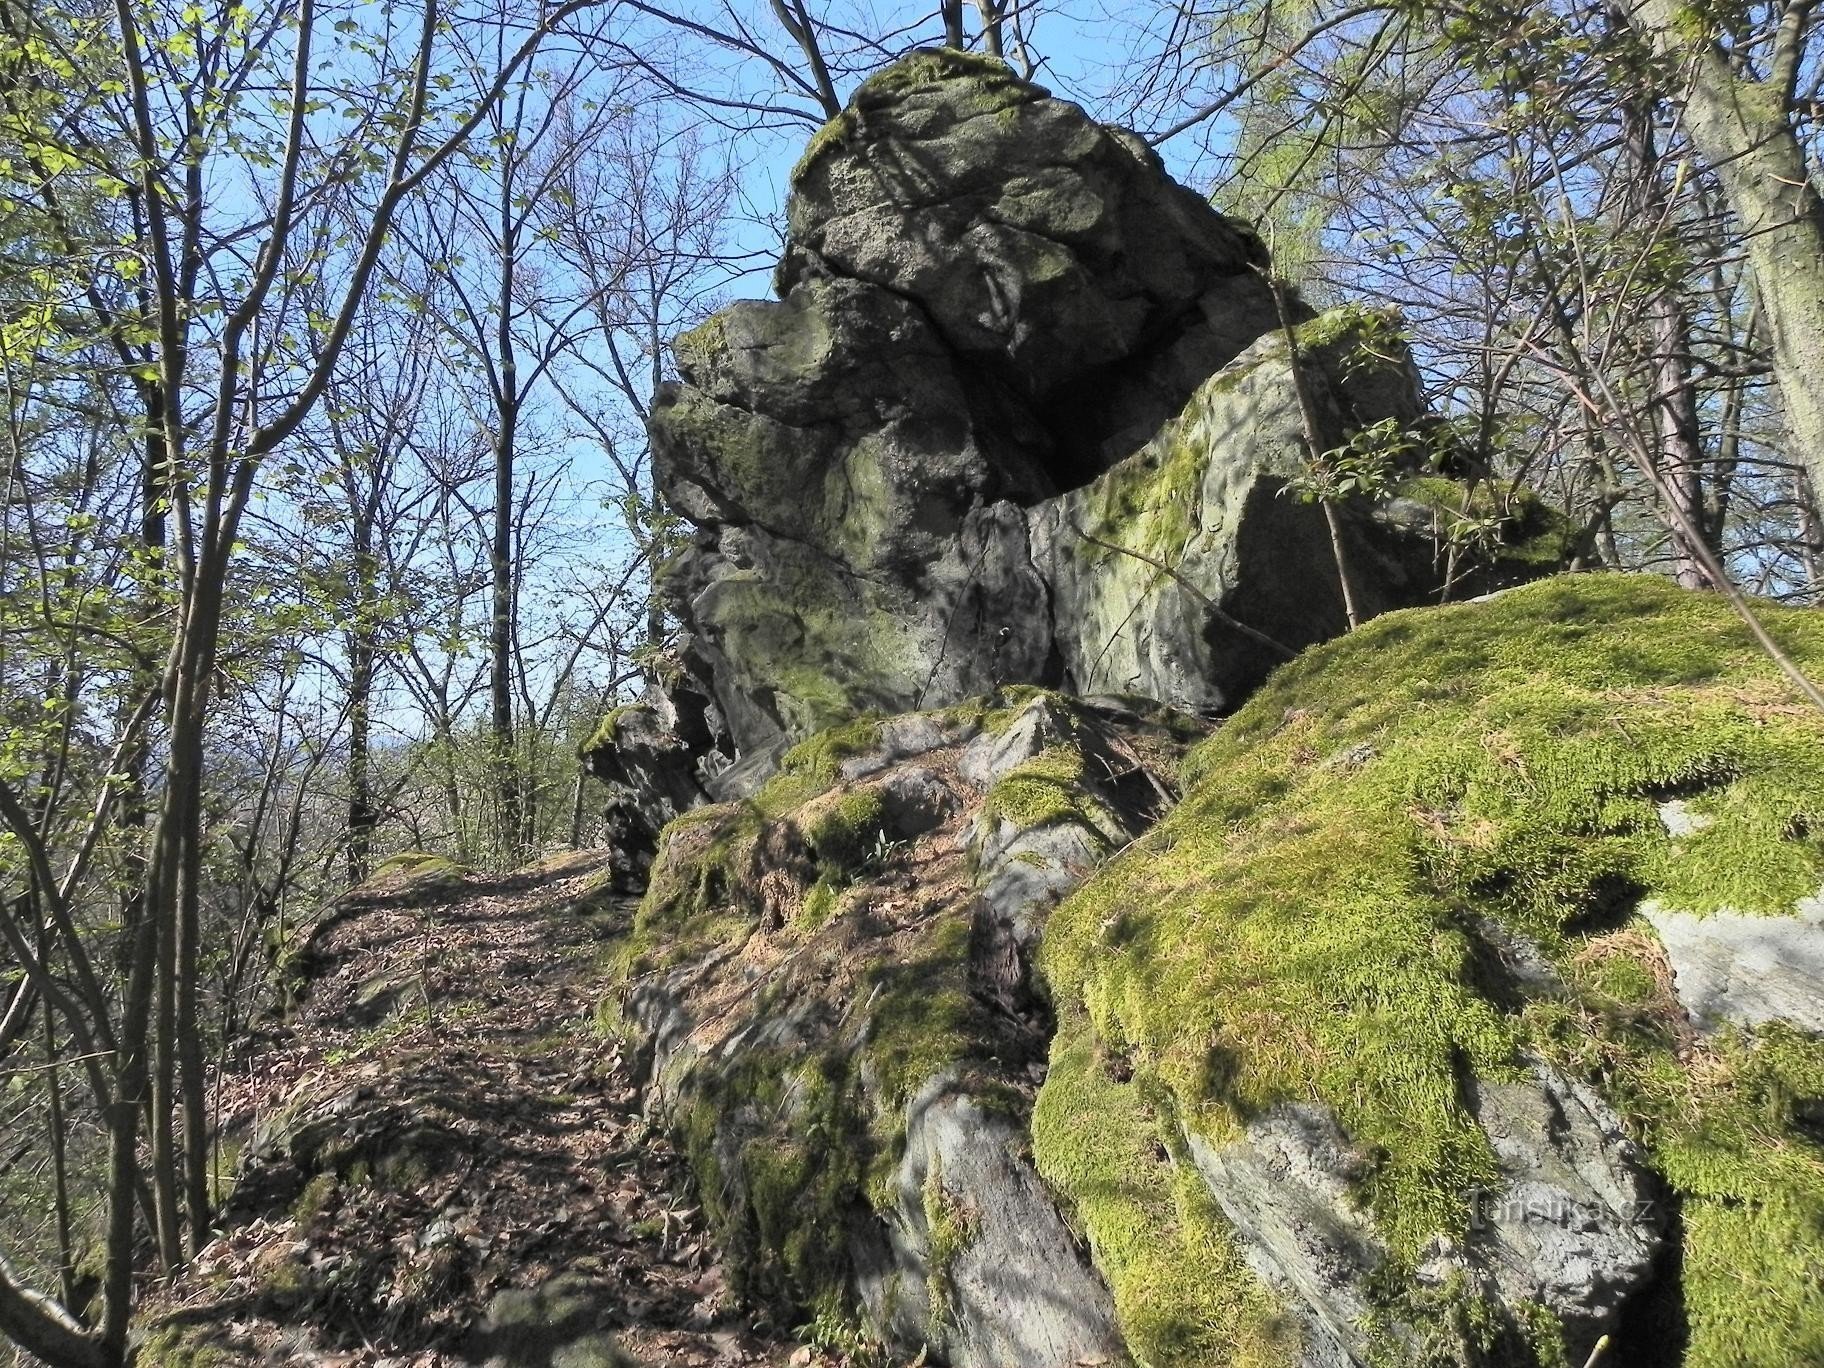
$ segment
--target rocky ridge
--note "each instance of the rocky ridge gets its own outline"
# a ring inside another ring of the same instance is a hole
[[[623,836],[577,897],[539,922],[588,951],[547,985],[599,998],[596,1075],[576,1033],[531,1082],[565,1079],[548,1117],[654,1147],[630,1199],[674,1183],[655,1253],[614,1219],[531,1229],[565,1252],[513,1272],[472,1250],[499,1305],[468,1298],[432,1336],[469,1361],[776,1360],[795,1324],[813,1353],[858,1364],[1532,1368],[1778,1368],[1824,1360],[1824,949],[1824,720],[1797,702],[1721,602],[1642,577],[1572,575],[1445,607],[1434,601],[1537,576],[1570,550],[1560,525],[1523,494],[1489,491],[1419,408],[1404,352],[1383,318],[1273,298],[1257,242],[1166,179],[1145,148],[986,61],[923,53],[869,81],[800,163],[778,302],[736,304],[678,343],[681,377],[653,420],[660,481],[695,533],[665,574],[689,634],[667,691],[607,717],[589,749]],[[460,1107],[395,1103],[442,1060],[414,1054],[363,1083],[307,1077],[253,1147],[241,1189],[255,1210],[275,1174],[297,1224],[331,1216],[375,1237],[395,1187],[420,1202],[478,1142]],[[338,1283],[307,1248],[245,1274],[270,1298],[352,1288],[368,1321],[412,1306],[436,1221]],[[423,972],[367,971],[361,941],[329,925],[308,1013],[408,1023]],[[1808,671],[1824,672],[1824,637],[1808,614],[1768,611],[1770,626]],[[1356,480],[1347,498],[1300,500],[1327,466]],[[646,1282],[669,1288],[663,1316],[647,1317]],[[527,1075],[494,1051],[487,1072]]]
[[[720,798],[751,790],[791,742],[861,713],[941,707],[1005,684],[1035,684],[1076,693],[1138,692],[1195,712],[1227,712],[1275,665],[1346,626],[1345,574],[1357,617],[1530,577],[1564,559],[1564,533],[1517,495],[1485,516],[1483,555],[1459,555],[1455,533],[1474,497],[1424,418],[1406,348],[1388,318],[1354,307],[1319,316],[1271,284],[1260,240],[1170,179],[1146,145],[984,58],[949,51],[917,53],[863,83],[848,108],[816,137],[794,174],[778,300],[733,303],[675,344],[680,379],[659,394],[651,422],[658,487],[694,530],[662,577],[685,634],[678,674],[649,729],[681,726],[689,781]],[[1369,494],[1324,508],[1293,495],[1319,453],[1341,451],[1362,432],[1380,436]],[[616,760],[605,754],[599,772],[619,784]]]
[[[1806,814],[1823,802],[1824,721],[1794,703],[1722,603],[1645,578],[1592,576],[1550,581],[1459,608],[1398,612],[1298,660],[1205,741],[1197,720],[1150,704],[1021,690],[935,712],[853,723],[801,744],[754,796],[697,810],[671,825],[615,974],[620,1017],[657,1118],[676,1134],[747,1298],[814,1309],[819,1324],[857,1325],[901,1354],[962,1365],[1050,1364],[1561,1365],[1756,1365],[1804,1363],[1823,1342],[1824,1046],[1808,1013],[1819,992],[1815,898],[1824,860]],[[1715,964],[1795,945],[1779,972],[1715,989]],[[1815,624],[1791,613],[1775,625],[1824,662]],[[1674,906],[1708,938],[1656,933]]]
[[[1820,740],[1811,717],[1754,715],[1783,739],[1754,747],[1716,711],[1758,707],[1766,663],[1733,643],[1726,613],[1645,581],[1589,579],[1513,590],[1490,604],[1396,612],[1549,572],[1572,550],[1561,526],[1521,492],[1490,493],[1421,407],[1398,333],[1360,308],[1316,315],[1271,287],[1251,236],[1173,186],[1132,139],[974,59],[926,54],[869,82],[800,165],[778,303],[739,304],[678,343],[681,380],[653,420],[661,481],[697,532],[667,573],[688,638],[670,693],[613,720],[594,763],[639,813],[643,766],[666,765],[707,802],[665,825],[622,975],[623,1024],[753,1299],[804,1306],[901,1351],[968,1366],[1059,1363],[1378,1365],[1787,1364],[1824,1350],[1824,1310],[1802,1270],[1819,1252],[1817,941],[1814,894],[1824,872],[1795,783]],[[1749,1255],[1744,1221],[1779,1227],[1779,1256]],[[1230,719],[1179,766],[1170,753],[1220,715]]]

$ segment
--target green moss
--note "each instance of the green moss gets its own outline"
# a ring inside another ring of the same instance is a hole
[[[819,879],[807,895],[796,919],[797,926],[806,931],[815,931],[824,925],[836,914],[840,901],[840,890],[827,879]]]
[[[1024,831],[1066,822],[1075,822],[1095,830],[1111,829],[1114,820],[1090,797],[1082,752],[1075,746],[1066,745],[1051,747],[1009,771],[991,788],[983,804],[980,821],[987,830],[1005,821]]]
[[[374,880],[399,879],[414,882],[435,882],[459,880],[468,872],[461,864],[447,857],[431,852],[414,850],[397,852],[383,860],[374,870]]]
[[[1006,685],[988,694],[970,698],[940,711],[936,716],[945,724],[964,728],[973,727],[981,733],[993,736],[1003,735],[1032,701],[1042,698],[1052,699],[1062,710],[1071,707],[1071,700],[1065,695],[1035,685]]]
[[[725,319],[719,313],[712,315],[701,324],[678,335],[672,345],[674,355],[685,370],[695,370],[711,358],[724,352],[727,346]]]
[[[380,1156],[372,1181],[375,1186],[394,1191],[408,1191],[421,1186],[433,1176],[430,1163],[425,1155],[408,1150]]]
[[[970,927],[967,916],[951,913],[926,924],[914,948],[892,959],[880,959],[867,970],[870,1034],[860,1053],[870,1075],[877,1108],[890,1134],[903,1135],[903,1110],[915,1090],[933,1077],[967,1059],[977,1039],[969,1028],[971,1013],[967,974]]]
[[[827,153],[838,147],[846,145],[855,128],[856,121],[852,110],[844,109],[819,128],[809,141],[790,173],[790,184],[796,187],[815,164]]]
[[[1023,82],[1002,59],[948,47],[916,50],[870,77],[857,89],[854,101],[857,105],[877,104],[893,101],[909,92],[950,80],[970,80],[989,87],[1011,87],[1032,97],[1044,95],[1042,88]]]
[[[931,1322],[935,1325],[947,1324],[953,1319],[952,1282],[955,1263],[974,1239],[979,1223],[978,1215],[965,1199],[948,1189],[943,1183],[941,1165],[934,1159],[927,1172],[920,1196],[928,1234],[927,1284]]]
[[[1565,566],[1577,551],[1579,534],[1571,521],[1528,489],[1498,486],[1486,480],[1471,482],[1434,474],[1409,478],[1395,487],[1394,495],[1421,503],[1435,512],[1444,537],[1506,566],[1549,572]]]
[[[1193,402],[1182,417],[1155,440],[1115,466],[1079,493],[1081,529],[1098,539],[1176,565],[1198,527],[1203,479],[1214,447],[1199,419],[1202,410]],[[1119,553],[1087,542],[1079,550],[1085,560],[1095,564]],[[1143,565],[1137,565],[1136,573],[1158,574]]]
[[[905,1105],[915,1087],[967,1058],[981,1034],[971,1029],[967,969],[970,920],[960,910],[843,951],[860,958],[856,987],[835,1003],[837,1019],[824,1044],[792,1049],[749,1048],[696,1067],[686,1078],[673,1125],[708,1215],[727,1251],[732,1278],[745,1295],[798,1307],[846,1308],[847,1247],[841,1232],[871,1205],[883,1208],[896,1201],[890,1179],[904,1149]],[[625,975],[696,957],[718,940],[755,931],[756,845],[782,838],[800,840],[817,875],[795,920],[797,933],[822,927],[837,909],[842,890],[869,861],[883,826],[881,793],[872,787],[831,787],[841,759],[877,742],[877,724],[864,722],[815,738],[789,755],[781,774],[749,802],[698,810],[668,827],[622,963]]]
[[[234,1356],[221,1346],[208,1341],[214,1327],[178,1321],[171,1321],[150,1328],[139,1339],[131,1360],[133,1368],[218,1368],[233,1361]]]
[[[1647,577],[1602,575],[1548,580],[1479,604],[1392,614],[1285,667],[1184,765],[1186,800],[1160,827],[1064,904],[1048,926],[1041,964],[1066,1022],[1034,1121],[1042,1168],[1074,1199],[1091,1233],[1131,1220],[1156,1243],[1182,1219],[1158,1199],[1095,1216],[1098,1176],[1072,1172],[1084,1127],[1126,1095],[1088,1072],[1097,1049],[1122,1055],[1134,1070],[1133,1094],[1214,1139],[1281,1100],[1322,1100],[1373,1159],[1359,1193],[1387,1242],[1396,1282],[1436,1234],[1463,1235],[1470,1193],[1498,1178],[1489,1141],[1462,1104],[1464,1077],[1517,1078],[1524,1054],[1541,1053],[1576,1075],[1601,1080],[1682,1202],[1690,1365],[1772,1366],[1817,1358],[1824,1341],[1824,1151],[1793,1127],[1790,1099],[1823,1078],[1811,1049],[1761,1033],[1719,1043],[1696,1061],[1654,976],[1663,972],[1649,935],[1615,930],[1643,894],[1692,911],[1782,912],[1824,882],[1824,718],[1796,700],[1722,600]],[[1519,1012],[1488,977],[1500,957],[1480,928],[1492,924],[1536,941],[1565,974],[1568,998],[1532,1001]],[[1824,617],[1763,607],[1770,629],[1816,678],[1824,672]],[[1715,820],[1700,832],[1672,839],[1655,806],[1675,793]],[[1144,1309],[1127,1295],[1123,1323],[1145,1343]],[[1234,1249],[1211,1235],[1216,1281]]]
[[[660,835],[660,849],[630,929],[619,950],[615,979],[623,980],[678,963],[750,931],[754,921],[753,909],[735,897],[765,821],[753,803],[732,803],[696,809],[672,821]]]
[[[1299,356],[1313,356],[1331,350],[1375,353],[1381,359],[1400,356],[1406,351],[1398,310],[1351,304],[1329,310],[1292,328],[1294,340]],[[1341,363],[1347,368],[1345,357]]]
[[[336,1195],[339,1183],[336,1175],[332,1173],[320,1173],[311,1178],[292,1205],[291,1216],[299,1232],[308,1232],[325,1212]]]
[[[618,739],[617,731],[620,721],[640,705],[624,705],[612,709],[604,715],[589,736],[578,748],[578,755],[584,758],[597,751],[613,747]]]
[[[1034,1160],[1049,1185],[1070,1201],[1110,1288],[1129,1347],[1138,1361],[1160,1368],[1223,1364],[1261,1368],[1296,1363],[1299,1338],[1277,1304],[1242,1263],[1232,1234],[1189,1164],[1173,1162],[1182,1141],[1175,1131],[1169,1095],[1137,1079],[1120,1080],[1110,1068],[1082,1010],[1066,1005],[1052,1047],[1049,1071],[1032,1116]]]
[[[741,572],[721,580],[713,620],[727,655],[741,661],[754,678],[773,680],[772,705],[789,733],[807,735],[876,712],[885,700],[902,698],[922,685],[925,671],[910,648],[911,625],[893,604],[879,598],[875,586],[836,575],[813,552],[783,550],[763,577],[757,572]]]
[[[295,1254],[286,1251],[266,1266],[259,1290],[263,1299],[282,1305],[297,1306],[309,1301],[318,1288],[318,1281],[309,1267]]]
[[[880,840],[884,821],[884,805],[881,793],[877,788],[863,787],[843,791],[806,808],[804,815],[803,835],[815,860],[826,875],[844,881],[861,871]]]
[[[681,1124],[681,1144],[709,1217],[722,1240],[733,1284],[742,1295],[803,1306],[826,1298],[844,1299],[847,1252],[839,1236],[858,1200],[867,1151],[865,1124],[849,1060],[836,1051],[805,1057],[783,1050],[750,1050],[712,1079],[700,1078]],[[729,1125],[736,1113],[756,1118],[757,1123]]]
[[[1203,486],[1212,458],[1233,443],[1234,405],[1227,399],[1260,367],[1274,361],[1284,366],[1284,340],[1270,338],[1265,345],[1225,367],[1201,386],[1178,416],[1146,445],[1073,496],[1081,529],[1096,538],[1171,566],[1179,563],[1204,522]],[[1386,365],[1386,358],[1405,354],[1395,317],[1381,312],[1351,307],[1330,311],[1296,328],[1299,349],[1328,371],[1346,375],[1358,367]],[[1099,564],[1121,554],[1086,540],[1073,551],[1090,564]],[[1160,579],[1164,573],[1130,557],[1132,575]]]
[[[802,433],[766,418],[730,408],[694,390],[688,390],[665,413],[666,427],[710,463],[712,484],[736,507],[792,508],[802,505],[805,493],[798,472],[802,465],[783,459],[804,439]],[[702,327],[673,344],[697,369],[708,365],[711,354]],[[718,344],[725,336],[725,324],[712,319]]]
[[[863,125],[866,110],[895,102],[909,93],[951,80],[970,80],[976,88],[970,98],[957,101],[962,113],[996,113],[1046,95],[1045,89],[1022,81],[1006,63],[991,57],[944,48],[915,51],[869,78],[858,87],[849,106],[827,122],[815,133],[791,171],[791,184],[797,186],[826,153],[848,144]]]
[[[821,732],[786,753],[779,773],[749,800],[694,809],[671,822],[660,835],[660,849],[629,932],[617,950],[612,975],[617,982],[685,961],[753,930],[757,913],[757,891],[750,876],[757,845],[769,825],[791,820],[802,825],[802,838],[819,867],[821,896],[830,897],[867,862],[881,831],[881,796],[866,788],[833,793],[842,760],[871,748],[878,741],[879,722],[864,717]],[[820,901],[814,911],[821,917],[834,909]]]
[[[787,751],[781,762],[781,771],[786,774],[807,776],[827,786],[839,780],[841,761],[872,751],[878,747],[881,734],[879,716],[868,715],[830,727],[797,744]]]

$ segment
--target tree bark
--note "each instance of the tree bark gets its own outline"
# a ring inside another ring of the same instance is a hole
[[[981,17],[984,48],[989,54],[998,58],[1004,58],[1003,14],[1004,0],[977,0],[977,7]]]
[[[84,1328],[49,1299],[33,1291],[17,1277],[4,1255],[0,1255],[0,1333],[30,1354],[57,1368],[109,1368],[117,1359],[111,1356],[100,1339]]]
[[[514,595],[513,535],[515,459],[520,397],[516,346],[512,331],[517,230],[512,217],[513,186],[509,178],[501,185],[501,274],[499,284],[497,339],[500,373],[496,398],[496,415],[493,524],[490,546],[491,601],[489,671],[490,705],[490,745],[494,771],[501,853],[511,865],[519,854],[523,797],[520,787],[515,747],[512,690]],[[511,158],[503,158],[510,177]]]
[[[1684,93],[1664,92],[1682,103],[1687,131],[1723,188],[1752,271],[1771,342],[1773,372],[1780,389],[1794,460],[1806,466],[1815,487],[1824,487],[1824,386],[1816,382],[1824,372],[1824,204],[1811,180],[1793,120],[1791,80],[1808,13],[1803,5],[1790,8],[1774,57],[1774,74],[1762,81],[1739,77],[1716,42],[1687,37],[1692,12],[1677,0],[1639,0],[1630,21],[1659,55],[1681,65],[1688,74]]]
[[[1694,351],[1688,317],[1681,299],[1668,281],[1653,280],[1646,303],[1646,354],[1642,368],[1654,448],[1666,491],[1678,507],[1666,516],[1675,578],[1683,588],[1714,588],[1697,547],[1691,546],[1686,527],[1711,533],[1706,511],[1703,446],[1695,382],[1688,359]],[[1652,101],[1630,98],[1623,111],[1625,141],[1632,177],[1625,203],[1630,221],[1657,234],[1663,231],[1672,210],[1653,127]]]
[[[962,50],[967,46],[963,23],[963,0],[942,0],[941,5],[942,16],[945,29],[945,45],[951,48]]]
[[[355,578],[354,621],[348,634],[349,670],[349,751],[347,763],[348,797],[346,871],[351,888],[363,882],[370,875],[377,814],[374,802],[371,757],[371,709],[377,657],[373,620],[376,610],[378,571],[373,548],[374,528],[365,506],[359,510],[354,531]]]

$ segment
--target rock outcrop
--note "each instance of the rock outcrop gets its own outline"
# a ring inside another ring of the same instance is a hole
[[[1824,718],[1797,704],[1720,600],[1640,576],[1555,579],[1462,607],[1397,612],[1299,658],[1176,766],[1199,727],[1181,713],[1031,691],[833,730],[797,748],[753,798],[696,810],[670,827],[617,972],[620,1028],[636,1052],[651,1114],[678,1135],[744,1295],[951,1365],[1068,1364],[1534,1367],[1586,1361],[1605,1334],[1604,1363],[1769,1368],[1814,1360],[1824,1340],[1824,1044],[1793,985],[1818,961]],[[1809,669],[1824,665],[1824,634],[1803,612],[1770,624]]]
[[[1004,684],[1031,683],[1080,693],[1137,692],[1202,711],[1228,711],[1276,664],[1347,625],[1339,572],[1349,576],[1358,616],[1514,581],[1562,559],[1560,531],[1505,505],[1479,521],[1493,555],[1456,555],[1450,532],[1471,496],[1436,474],[1415,501],[1397,487],[1430,471],[1413,371],[1390,321],[1356,308],[1317,318],[1294,298],[1275,299],[1258,238],[1170,179],[1144,144],[984,59],[948,51],[916,54],[861,85],[850,107],[819,134],[795,172],[778,300],[734,303],[675,344],[681,380],[660,392],[651,423],[659,488],[696,531],[662,576],[688,637],[682,653],[714,743],[696,748],[706,787],[739,756],[758,777],[790,742],[853,716],[945,706]],[[1366,432],[1384,437],[1366,497],[1340,499],[1329,510],[1288,493],[1310,477],[1312,459]]]
[[[704,808],[671,826],[621,961],[620,1021],[642,1064],[651,1114],[677,1132],[748,1297],[806,1309],[837,1325],[863,1316],[870,1333],[972,1366],[1120,1361],[1126,1355],[1111,1295],[1031,1161],[1024,1128],[1051,1023],[1032,965],[1047,912],[1100,860],[1155,821],[1171,796],[1167,775],[1199,724],[1177,715],[1025,691],[974,706],[854,725],[792,752],[779,775],[750,800]]]
[[[1318,315],[1270,288],[1259,243],[1169,180],[1146,148],[987,61],[921,53],[866,83],[799,164],[777,302],[735,304],[677,343],[680,373],[651,422],[660,484],[695,532],[664,574],[684,626],[681,737],[655,703],[599,763],[657,855],[616,968],[615,1018],[643,1079],[647,1113],[678,1139],[743,1297],[804,1316],[828,1345],[874,1340],[962,1368],[1065,1364],[1502,1367],[1605,1363],[1770,1368],[1824,1357],[1824,1044],[1819,1038],[1824,720],[1785,701],[1778,678],[1718,601],[1642,578],[1568,577],[1451,607],[1399,610],[1513,585],[1554,569],[1570,551],[1562,522],[1532,499],[1472,478],[1420,404],[1408,356],[1388,319],[1354,307]],[[1824,639],[1796,614],[1777,624],[1815,667]]]

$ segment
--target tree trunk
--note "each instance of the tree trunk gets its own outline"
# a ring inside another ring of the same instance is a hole
[[[963,24],[963,0],[941,0],[941,9],[945,32],[945,46],[960,50],[965,49],[966,41]]]
[[[1776,51],[1774,76],[1765,81],[1743,80],[1731,70],[1728,58],[1713,41],[1695,45],[1681,33],[1693,12],[1676,0],[1643,0],[1631,13],[1634,25],[1659,53],[1690,73],[1682,98],[1685,123],[1690,136],[1721,185],[1738,226],[1768,328],[1774,374],[1780,389],[1794,460],[1806,466],[1815,487],[1824,486],[1824,387],[1816,381],[1824,372],[1824,203],[1811,181],[1793,121],[1786,70]],[[1801,35],[1782,35],[1782,46],[1790,53]]]
[[[371,767],[371,698],[376,669],[376,649],[373,627],[378,572],[373,549],[373,524],[362,512],[355,526],[355,595],[353,625],[348,635],[350,734],[347,768],[348,796],[346,860],[350,887],[361,884],[371,873],[374,831],[377,824]]]
[[[517,232],[514,220],[513,160],[504,157],[499,214],[501,259],[496,321],[499,375],[494,396],[496,415],[493,524],[490,548],[491,598],[489,673],[490,695],[490,742],[494,772],[500,853],[509,865],[517,862],[520,846],[523,796],[520,790],[513,724],[512,661],[515,583],[513,558],[515,454],[520,401],[516,343],[513,334]]]
[[[1004,0],[977,0],[977,7],[981,17],[984,47],[989,54],[998,58],[1004,57],[1003,14]]]
[[[1664,510],[1676,582],[1690,589],[1714,588],[1699,548],[1692,546],[1686,527],[1708,532],[1704,483],[1704,457],[1696,389],[1688,358],[1694,352],[1686,310],[1670,282],[1656,279],[1646,302],[1646,353],[1642,367],[1655,457],[1665,491],[1677,508]],[[1624,202],[1629,222],[1662,231],[1672,213],[1653,127],[1653,107],[1649,100],[1630,99],[1623,110],[1627,154],[1633,176]]]
[[[512,562],[514,433],[516,405],[503,404],[496,444],[495,504],[490,559],[492,582],[490,633],[490,748],[495,781],[501,853],[511,862],[518,854],[522,799],[517,772],[512,695],[513,566]]]
[[[182,1114],[182,1177],[187,1240],[181,1262],[201,1251],[208,1239],[212,1218],[208,1176],[209,1130],[206,1066],[199,997],[201,966],[202,811],[200,781],[185,811],[181,861],[179,871],[175,994],[179,1097]],[[202,724],[199,716],[193,762],[200,777],[205,763],[201,741]]]
[[[120,1361],[101,1340],[74,1321],[67,1313],[20,1281],[5,1258],[0,1255],[0,1334],[11,1340],[23,1350],[55,1368],[107,1368]]]

